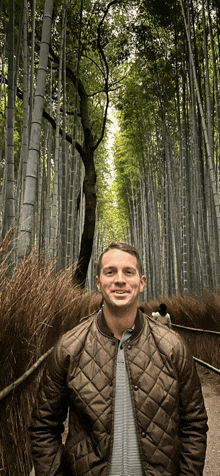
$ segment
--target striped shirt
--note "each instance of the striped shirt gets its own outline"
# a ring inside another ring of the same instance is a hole
[[[124,352],[124,343],[129,340],[134,328],[125,331],[122,336],[118,349],[116,372],[116,387],[115,400],[114,425],[113,450],[109,476],[143,476],[144,474],[142,466],[138,442],[132,402],[129,383],[128,375],[126,367]]]

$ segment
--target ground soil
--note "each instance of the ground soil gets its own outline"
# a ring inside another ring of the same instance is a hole
[[[220,374],[214,372],[198,364],[197,363],[197,368],[200,379],[207,412],[208,416],[208,422],[209,428],[207,442],[207,449],[205,466],[203,476],[220,476]]]

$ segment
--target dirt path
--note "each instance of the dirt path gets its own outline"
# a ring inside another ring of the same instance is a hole
[[[215,373],[197,364],[197,368],[201,383],[207,412],[208,416],[208,423],[209,427],[207,445],[207,449],[205,466],[203,476],[220,476],[220,374]]]

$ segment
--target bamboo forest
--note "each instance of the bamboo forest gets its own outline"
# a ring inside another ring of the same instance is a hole
[[[1,0],[0,35],[1,52],[0,65],[1,93],[0,130],[0,223],[2,241],[13,229],[13,238],[9,244],[11,266],[20,262],[34,248],[37,253],[44,252],[48,259],[55,259],[57,271],[73,265],[73,278],[89,289],[94,289],[98,256],[112,239],[130,242],[139,250],[147,280],[144,298],[148,299],[176,294],[218,289],[220,285],[220,218],[219,195],[220,155],[220,6],[218,0],[74,0],[31,0]]]
[[[0,476],[34,476],[29,430],[32,410],[45,363],[59,337],[101,308],[102,296],[97,292],[96,279],[99,256],[113,240],[130,243],[138,249],[147,281],[138,306],[150,319],[163,303],[167,308],[173,328],[168,332],[173,335],[180,334],[189,346],[193,357],[220,374],[219,322],[220,318],[220,0],[1,0],[0,5],[0,346]],[[211,476],[214,463],[219,466],[219,439],[214,432],[219,424],[219,379],[213,391],[216,395],[207,408],[216,410],[215,421],[210,423],[210,436],[207,455],[207,471],[203,476]],[[105,361],[96,374],[105,376]],[[60,475],[56,457],[52,472]],[[110,379],[105,387],[111,399]],[[209,370],[204,369],[205,382]]]

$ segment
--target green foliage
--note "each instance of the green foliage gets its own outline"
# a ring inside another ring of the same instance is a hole
[[[157,23],[164,28],[174,27],[181,16],[180,5],[179,0],[165,0],[167,1],[161,0],[143,0],[140,11],[141,10],[145,15],[146,13],[154,19],[155,23]]]
[[[124,241],[127,239],[129,226],[128,213],[127,206],[124,201],[119,195],[117,189],[117,183],[112,181],[112,177],[111,173],[114,166],[105,145],[104,141],[99,147],[96,164],[97,178],[97,220],[98,233],[103,234],[104,232],[104,239],[108,242],[114,238],[120,241]]]
[[[113,190],[115,194],[116,203],[119,205],[119,209],[123,210],[123,213],[127,220],[129,219],[129,200],[133,194],[139,199],[139,194],[140,190],[139,185],[139,164],[137,159],[137,155],[135,149],[135,143],[132,137],[125,133],[116,134],[114,153],[115,176],[115,180]]]
[[[123,200],[119,199],[116,188],[116,184],[114,184],[110,189],[105,192],[103,207],[102,211],[103,213],[103,218],[99,222],[99,229],[101,232],[104,231],[104,236],[107,243],[114,239],[118,241],[127,241],[129,234],[129,223],[127,210]]]
[[[142,174],[147,175],[149,166],[147,157],[149,153],[154,170],[157,175],[157,182],[160,183],[160,163],[163,159],[163,131],[162,126],[166,121],[178,135],[176,119],[176,78],[177,72],[176,68],[178,63],[176,53],[181,54],[181,51],[176,50],[176,40],[171,19],[167,29],[166,20],[166,14],[173,5],[166,1],[164,17],[161,10],[161,2],[151,2],[150,8],[147,2],[143,2],[135,21],[134,28],[137,49],[135,58],[129,65],[129,70],[121,88],[119,92],[114,98],[117,107],[120,112],[119,118],[121,135],[118,139],[118,145],[121,141],[120,147],[116,147],[115,164],[118,176],[122,175],[120,182],[121,196],[129,196],[130,192],[127,169],[135,184]],[[130,164],[130,171],[128,164],[124,165],[124,156]],[[174,7],[173,15],[177,12]],[[125,191],[125,182],[127,187]]]

